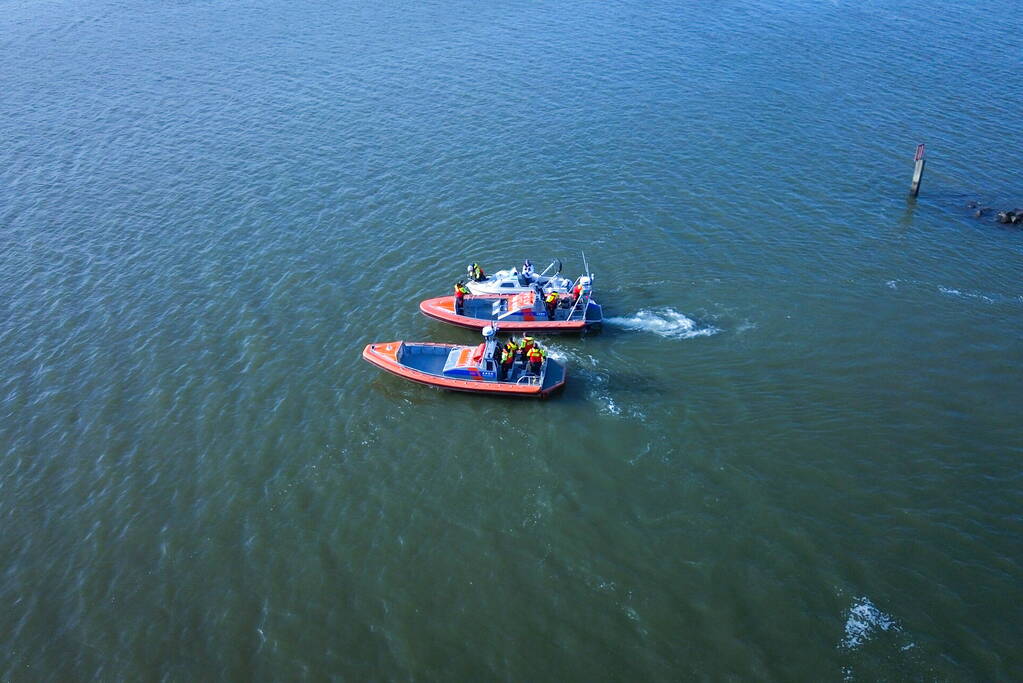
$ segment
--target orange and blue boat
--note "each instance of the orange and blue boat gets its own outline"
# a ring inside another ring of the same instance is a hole
[[[602,321],[602,307],[592,299],[591,281],[590,277],[581,277],[569,292],[562,294],[556,292],[558,299],[556,304],[548,306],[545,301],[550,292],[538,286],[532,290],[514,294],[472,294],[464,296],[460,307],[453,295],[428,299],[420,303],[420,311],[430,318],[461,327],[480,330],[496,322],[506,332],[577,332],[600,325]]]
[[[567,375],[564,365],[552,359],[545,357],[538,371],[534,372],[526,362],[517,359],[506,371],[499,367],[500,348],[496,340],[496,330],[489,326],[484,332],[485,342],[475,346],[423,342],[411,342],[399,341],[368,344],[363,351],[363,358],[380,369],[414,382],[447,390],[505,396],[543,398],[564,387]]]

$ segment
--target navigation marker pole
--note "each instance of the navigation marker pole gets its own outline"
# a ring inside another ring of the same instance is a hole
[[[925,165],[924,152],[925,154],[925,144],[918,144],[915,156],[915,165],[910,192],[910,196],[914,198],[918,196],[921,181]]]

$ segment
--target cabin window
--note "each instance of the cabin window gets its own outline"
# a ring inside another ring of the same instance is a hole
[[[501,287],[506,288],[510,288],[515,286],[514,283],[506,282],[502,284]]]

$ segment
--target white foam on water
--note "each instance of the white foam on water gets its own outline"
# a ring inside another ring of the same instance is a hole
[[[597,366],[597,361],[593,356],[586,354],[582,354],[571,348],[560,346],[553,342],[546,340],[541,340],[543,347],[547,351],[548,357],[563,363],[568,362],[575,366],[588,364],[592,366]]]
[[[616,416],[621,414],[621,409],[610,396],[605,395],[600,397],[602,405],[601,411]]]
[[[889,288],[894,290],[897,289],[897,280],[890,280],[885,283]]]
[[[558,361],[563,362],[567,360],[568,356],[566,352],[561,349],[556,348],[549,345],[544,345],[547,352],[548,357]]]
[[[855,649],[871,638],[877,631],[901,631],[900,627],[894,618],[878,609],[867,597],[861,597],[854,601],[847,618],[844,631],[844,636],[840,642],[839,646],[848,649]]]
[[[648,442],[645,446],[644,449],[632,458],[628,459],[628,465],[634,465],[642,459],[643,457],[651,452],[652,445]]]
[[[633,330],[650,332],[666,338],[681,339],[710,336],[720,332],[718,328],[711,326],[699,327],[697,323],[683,314],[671,308],[666,307],[652,310],[641,310],[629,317],[613,317],[605,319],[605,323]]]
[[[645,421],[647,415],[634,406],[628,405],[623,406],[618,403],[607,393],[602,390],[591,393],[591,400],[595,401],[598,405],[598,412],[603,415],[610,416],[622,419],[628,419],[637,420],[641,422]]]
[[[963,298],[978,299],[990,303],[995,303],[995,300],[991,297],[980,293],[972,292],[965,292],[952,288],[940,286],[937,289],[942,293],[951,296],[955,296]]]

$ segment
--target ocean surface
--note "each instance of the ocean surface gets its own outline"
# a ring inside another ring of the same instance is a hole
[[[1023,206],[1023,12],[1020,1],[862,0],[387,2],[300,0],[0,0],[0,680],[668,681],[673,680],[966,681],[1023,679],[1023,230],[973,216],[970,200],[1000,210]],[[489,270],[558,257],[577,275],[585,252],[608,320],[600,332],[549,342],[570,373],[566,391],[546,402],[516,402],[440,392],[383,374],[359,358],[365,343],[400,339],[474,343],[476,335],[423,318],[417,301],[446,293],[472,260]],[[907,200],[916,144],[925,142],[928,163],[918,201]]]

